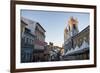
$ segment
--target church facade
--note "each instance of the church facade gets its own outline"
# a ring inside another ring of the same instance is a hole
[[[68,26],[65,28],[64,33],[64,46],[63,44],[64,50],[64,59],[67,60],[84,60],[89,59],[89,30],[90,30],[88,25],[86,28],[79,32],[78,26],[78,22],[77,18],[70,17],[70,19],[68,21]]]

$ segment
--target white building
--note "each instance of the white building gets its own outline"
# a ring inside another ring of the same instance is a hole
[[[23,38],[24,38],[25,42],[27,42],[28,45],[31,42],[31,43],[33,45],[34,48],[31,49],[29,49],[29,47],[27,48],[27,50],[24,49],[24,51],[26,51],[31,54],[32,53],[31,57],[32,56],[32,61],[38,61],[38,60],[41,60],[40,55],[39,54],[42,53],[43,54],[45,45],[46,46],[47,43],[45,42],[45,33],[46,31],[44,30],[44,28],[41,26],[40,23],[26,18],[27,18],[21,17],[21,20],[28,25],[27,26],[25,26],[25,29],[27,32],[30,32],[30,34],[24,34]],[[25,33],[25,30],[24,33]],[[31,39],[31,40],[28,40]],[[31,36],[30,35],[31,34]],[[32,35],[34,35],[32,36]],[[31,41],[29,42],[29,41]],[[29,50],[31,50],[29,51]],[[37,59],[37,58],[39,58]],[[25,46],[25,45],[24,45]],[[33,56],[32,55],[33,55]],[[41,56],[42,56],[42,55]]]

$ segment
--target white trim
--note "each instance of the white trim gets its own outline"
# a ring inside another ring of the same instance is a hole
[[[92,9],[77,8],[62,7],[56,7],[42,6],[27,5],[16,5],[16,66],[17,70],[19,67],[20,69],[23,68],[32,68],[47,67],[62,66],[67,66],[82,65],[93,64],[94,58],[93,59],[94,53],[94,40],[92,39],[90,39],[90,46],[91,44],[90,49],[91,47],[90,52],[90,60],[86,60],[82,61],[84,60],[78,61],[66,61],[52,62],[45,62],[31,63],[27,63],[21,64],[20,61],[20,33],[19,35],[20,29],[20,11],[21,9],[36,10],[41,10],[54,11],[58,11],[73,12],[86,12],[90,13],[90,35],[91,37],[89,38],[94,38],[93,33],[94,33],[93,29],[94,30],[93,26],[94,24],[94,18],[93,14],[94,16],[93,11]]]

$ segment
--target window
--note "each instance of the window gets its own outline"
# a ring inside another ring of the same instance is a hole
[[[69,32],[70,30],[70,25],[69,27]]]
[[[73,28],[76,29],[76,26],[75,25],[77,24],[73,24]]]
[[[24,37],[24,41],[26,44],[26,37]]]
[[[29,43],[32,44],[31,39],[29,39]]]
[[[31,44],[33,44],[33,40],[31,40]]]
[[[28,38],[26,38],[26,43],[28,43]]]

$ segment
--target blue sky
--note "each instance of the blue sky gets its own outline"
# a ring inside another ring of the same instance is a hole
[[[54,44],[54,45],[58,46],[62,46],[62,45],[64,42],[64,30],[67,25],[68,27],[68,20],[71,16],[76,17],[77,17],[79,23],[78,24],[79,31],[81,31],[90,24],[90,14],[89,13],[85,13],[73,12],[61,12],[47,11],[42,11],[28,10],[21,10],[21,16],[25,17],[26,18],[31,19],[31,20],[39,22],[41,25],[46,31],[45,35],[46,33],[46,36],[45,41],[49,43],[49,42],[53,42]]]

